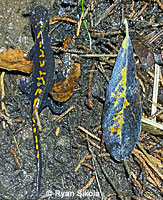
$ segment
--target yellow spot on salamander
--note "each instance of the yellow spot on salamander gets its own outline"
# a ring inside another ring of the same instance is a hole
[[[39,137],[35,136],[35,141],[36,145],[38,142],[38,138]]]
[[[46,75],[46,72],[43,72],[39,70],[39,72],[40,76],[45,75]]]
[[[39,42],[39,46],[41,49],[42,45],[42,41]]]
[[[36,127],[33,128],[33,133],[36,133]]]
[[[38,145],[37,143],[35,147],[36,149],[37,151],[38,149]]]
[[[39,156],[39,152],[37,152],[37,157],[36,155],[37,159],[38,159],[40,155]]]
[[[37,80],[41,80],[43,85],[45,85],[45,81],[43,77],[37,77]]]
[[[39,83],[37,83],[37,87],[38,87],[42,84]]]
[[[41,54],[39,57],[45,57],[44,52],[41,48],[40,50]]]
[[[41,29],[38,33],[36,38],[38,39],[42,33]]]
[[[40,63],[40,67],[41,67],[45,66],[45,60],[41,61],[39,61]]]
[[[42,89],[40,88],[38,88],[35,93],[34,95],[36,96],[39,92],[39,95],[42,91]]]

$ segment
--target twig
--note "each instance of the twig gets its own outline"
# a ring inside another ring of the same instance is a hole
[[[78,191],[77,196],[82,196],[82,194],[81,193],[87,189],[88,189],[95,179],[95,176],[92,176],[92,177],[86,185]]]
[[[146,159],[145,159],[149,166],[157,173],[159,177],[163,180],[163,169],[157,167],[153,160],[152,160],[150,155],[148,154],[140,143],[139,141],[137,145],[138,145],[138,146],[144,154],[146,157]],[[162,166],[163,168],[163,165]]]
[[[37,121],[37,125],[39,128],[39,132],[42,132],[42,127],[41,122],[39,116],[38,111],[35,107],[34,109],[35,114]]]
[[[154,121],[155,120],[152,120],[142,117],[142,121],[141,119],[142,122],[152,126],[155,128],[157,128],[163,130],[163,125]],[[161,133],[161,135],[162,135],[162,134]]]
[[[133,153],[140,162],[141,164],[141,166],[143,166],[146,173],[150,178],[149,180],[148,177],[147,176],[148,181],[149,181],[153,184],[156,185],[157,182],[157,186],[160,188],[158,179],[158,177],[156,181],[156,174],[148,167],[150,166],[149,163],[150,163],[149,161],[144,154],[140,151],[136,149],[134,149]],[[152,182],[151,180],[152,177]]]
[[[104,18],[108,17],[108,16],[111,12],[120,2],[116,1],[115,1],[115,3],[110,6],[99,18],[96,22],[95,24],[95,28],[98,24],[99,26],[99,24]]]
[[[88,144],[88,148],[92,156],[92,164],[93,162],[94,171],[97,183],[100,193],[101,197],[101,200],[105,199],[104,198],[104,197],[100,184],[98,176],[95,165],[95,161],[97,164],[97,161],[95,157],[95,155],[87,139]]]
[[[1,111],[0,112],[0,113],[5,120],[12,126],[14,126],[14,125],[8,117]]]
[[[154,74],[149,70],[147,70],[147,73],[153,78],[154,78]],[[160,82],[163,87],[163,84],[162,73],[160,76],[159,82],[160,80]],[[161,70],[160,69],[160,71],[161,71]]]
[[[93,166],[88,163],[83,162],[82,165],[92,170],[93,170]]]
[[[155,73],[154,80],[153,95],[153,100],[152,101],[156,103],[157,103],[158,92],[159,78],[160,69],[159,65],[155,64]],[[157,107],[153,104],[152,103],[151,115],[152,115],[157,112]],[[154,119],[156,122],[156,117]]]
[[[58,17],[60,16],[57,17],[49,18],[50,22],[50,24],[54,24],[58,22],[59,21],[66,21],[72,23],[77,24],[77,21],[75,20],[73,20],[69,18],[63,17]]]
[[[79,169],[82,163],[86,161],[85,160],[92,158],[92,156],[90,155],[85,155],[79,162],[77,166],[74,171],[77,172]],[[108,157],[109,155],[109,153],[102,153],[97,156],[101,157]],[[95,156],[96,158],[96,155]]]
[[[97,67],[104,77],[109,84],[109,77],[105,74],[105,70],[102,65],[100,61],[100,65],[97,66]]]
[[[55,122],[59,121],[61,119],[71,111],[74,109],[74,106],[72,106],[63,113],[55,119]]]
[[[137,20],[139,17],[143,12],[149,4],[147,3],[145,3],[141,10],[140,9],[139,14],[138,12],[134,19],[135,20]]]
[[[60,132],[60,127],[57,127],[56,130],[55,135],[58,136]]]
[[[97,141],[101,141],[100,138],[99,138],[87,130],[81,126],[78,126],[78,128],[87,134],[91,137],[97,140]]]
[[[153,42],[163,34],[163,30],[159,30],[161,31],[159,32],[152,37],[149,41],[149,44],[153,43]]]
[[[122,195],[120,194],[119,190],[118,190],[113,182],[113,181],[109,176],[101,164],[99,158],[97,157],[98,164],[99,164],[102,171],[104,175],[113,189],[114,189],[120,199],[123,200],[124,199]]]
[[[158,0],[154,0],[156,3],[157,1],[157,3],[163,11],[163,3]]]
[[[101,147],[95,143],[90,139],[89,138],[82,134],[81,135],[84,139],[89,141],[90,143],[90,145],[91,143],[93,147],[94,145],[97,149],[101,150]]]
[[[117,54],[83,54],[85,55],[80,55],[80,57],[117,57]]]
[[[142,80],[137,76],[136,77],[136,78],[139,82],[140,86],[141,86],[144,93],[145,93],[146,89],[145,91],[145,87]]]
[[[4,104],[3,99],[5,96],[4,83],[4,80],[5,72],[3,71],[1,75],[1,107],[2,111],[5,111],[5,102]],[[3,129],[5,129],[6,125],[5,121],[3,119],[2,124]]]
[[[92,90],[92,83],[93,75],[95,68],[95,64],[93,64],[91,68],[91,70],[89,74],[88,85],[88,104],[89,108],[92,108],[93,107],[93,103]]]
[[[14,156],[16,164],[18,165],[21,170],[22,167],[17,157],[16,152],[12,149],[10,149],[10,153]]]
[[[83,13],[82,12],[80,19],[78,23],[76,34],[77,38],[79,35],[81,26],[83,17]]]
[[[142,189],[142,185],[140,183],[137,179],[136,175],[131,171],[131,175],[136,183],[140,189]]]
[[[17,149],[19,154],[20,154],[20,150],[18,144],[18,143],[15,136],[13,134],[13,138]]]

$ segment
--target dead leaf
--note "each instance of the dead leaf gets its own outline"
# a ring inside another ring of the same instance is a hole
[[[33,69],[32,64],[32,62],[24,58],[27,57],[27,54],[23,51],[17,48],[15,50],[10,48],[10,49],[7,50],[0,53],[0,68],[3,69],[10,71],[19,71],[27,73],[31,73]]]
[[[78,63],[74,63],[73,59],[72,61],[72,65],[71,69],[70,74],[66,79],[65,81],[61,82],[61,81],[54,84],[53,88],[52,89],[51,94],[54,100],[61,102],[64,102],[68,100],[72,95],[73,89],[78,85],[77,80],[80,76],[81,72],[80,68],[80,64]]]

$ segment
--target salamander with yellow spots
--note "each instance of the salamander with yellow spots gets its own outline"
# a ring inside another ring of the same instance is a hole
[[[44,107],[49,106],[54,113],[59,114],[66,110],[67,106],[58,107],[55,103],[50,97],[49,94],[54,83],[55,77],[55,67],[53,51],[51,47],[50,39],[48,35],[49,21],[48,11],[45,7],[41,6],[37,6],[32,12],[31,19],[31,24],[35,39],[35,44],[31,50],[29,54],[29,59],[33,61],[34,69],[32,77],[31,89],[29,90],[30,84],[25,81],[20,81],[20,86],[23,92],[25,92],[28,97],[31,101],[32,122],[33,126],[32,125],[33,130],[34,142],[36,153],[37,164],[36,193],[36,197],[39,198],[39,193],[41,181],[42,172],[42,168],[41,149],[39,139],[39,132],[36,115],[36,109],[39,114]]]

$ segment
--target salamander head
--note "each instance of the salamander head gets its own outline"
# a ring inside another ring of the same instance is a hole
[[[40,31],[48,31],[49,24],[49,20],[48,11],[45,7],[41,6],[37,6],[32,12],[31,21],[32,28],[34,33],[35,33],[35,35]]]

